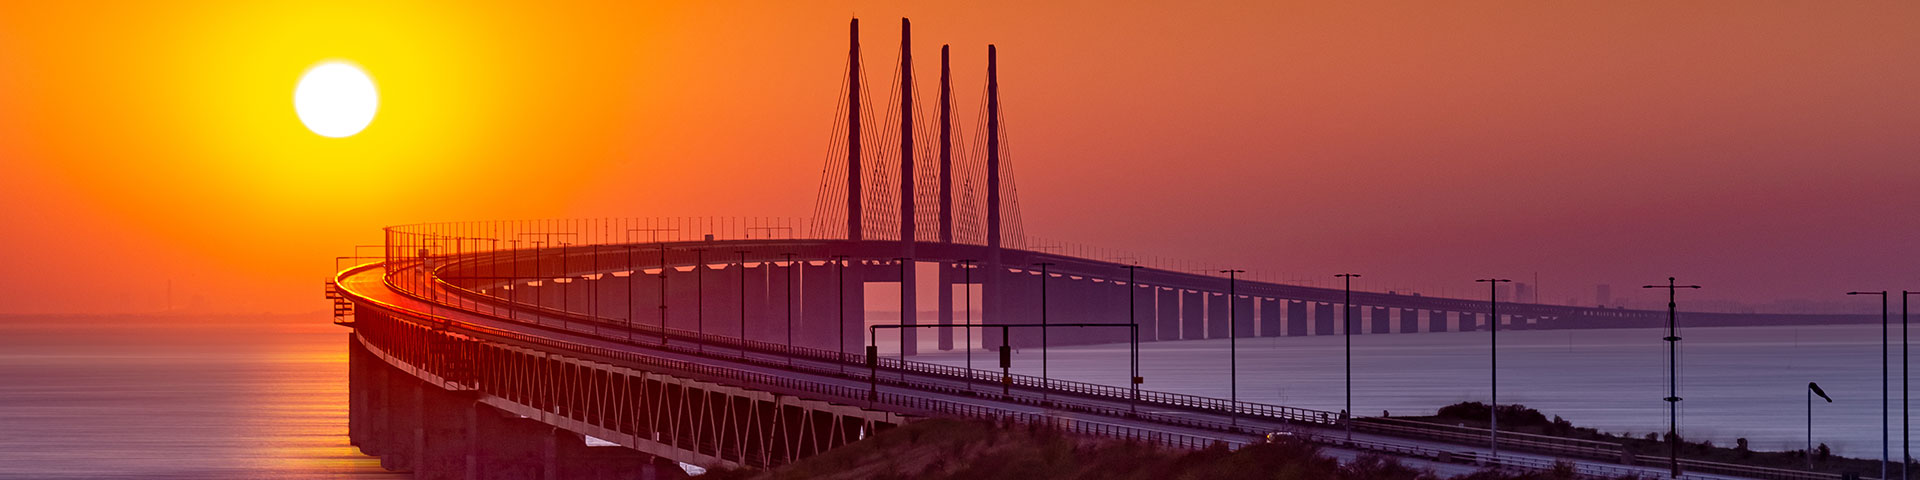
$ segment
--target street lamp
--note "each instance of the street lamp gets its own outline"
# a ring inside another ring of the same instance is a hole
[[[1910,393],[1909,384],[1908,330],[1909,306],[1908,297],[1914,295],[1920,295],[1920,292],[1902,290],[1902,406],[1903,418],[1902,425],[1903,451],[1902,480],[1909,478],[1909,467],[1913,462],[1910,450],[1909,395]]]
[[[841,374],[845,376],[845,355],[846,339],[844,334],[846,321],[845,294],[845,275],[847,255],[834,255],[835,263],[838,267],[838,295],[839,311],[838,328],[835,333],[838,338],[838,349],[839,357],[837,362],[840,366]]]
[[[1677,304],[1675,299],[1678,289],[1700,289],[1699,285],[1676,285],[1674,277],[1669,277],[1668,285],[1647,285],[1642,288],[1663,288],[1669,290],[1668,316],[1669,320],[1669,335],[1663,339],[1669,343],[1670,393],[1664,400],[1669,403],[1670,417],[1669,433],[1670,457],[1670,477],[1677,478],[1680,474],[1680,468],[1677,459],[1680,439],[1677,433],[1677,404],[1681,399],[1677,394],[1677,342],[1681,340],[1677,335]]]
[[[1887,425],[1890,416],[1889,399],[1890,395],[1888,378],[1889,374],[1888,357],[1889,357],[1890,323],[1888,307],[1888,291],[1856,291],[1847,293],[1847,295],[1878,295],[1882,300],[1883,333],[1882,378],[1883,401],[1882,406],[1883,414],[1881,424],[1883,436],[1883,458],[1881,464],[1881,478],[1886,478],[1887,470],[1887,464],[1890,458],[1890,433]]]
[[[1487,283],[1489,287],[1490,297],[1488,324],[1490,333],[1490,395],[1492,404],[1490,410],[1490,441],[1491,457],[1497,457],[1498,453],[1497,416],[1497,327],[1500,320],[1497,313],[1497,284],[1511,282],[1511,279],[1491,278],[1474,280],[1478,283]]]
[[[1128,271],[1127,294],[1129,318],[1129,324],[1132,325],[1131,357],[1130,400],[1130,413],[1137,413],[1137,406],[1139,387],[1143,381],[1137,360],[1139,355],[1138,346],[1138,326],[1136,314],[1137,303],[1134,297],[1138,287],[1135,277],[1138,269],[1142,268],[1139,264],[1122,266]]]
[[[748,251],[741,250],[734,252],[739,255],[739,280],[738,285],[739,327],[740,357],[745,358],[747,354],[747,338],[745,302],[746,298],[746,271],[745,258]]]
[[[795,280],[794,275],[799,267],[794,261],[795,253],[782,253],[786,260],[787,268],[786,294],[787,318],[786,334],[787,340],[786,350],[789,368],[793,367],[794,360],[792,355],[793,341],[793,330],[794,286]]]
[[[966,324],[972,324],[971,309],[971,292],[972,288],[971,273],[975,259],[963,259],[958,262],[963,270],[963,283],[965,291],[963,301]],[[971,333],[974,329],[970,327],[965,329],[966,341],[966,366],[968,374],[967,385],[970,393],[973,389],[974,379],[972,364],[972,353],[974,346]]]
[[[1229,290],[1226,299],[1229,316],[1229,330],[1230,390],[1230,401],[1229,408],[1231,428],[1237,429],[1238,406],[1237,395],[1237,328],[1235,303],[1236,297],[1237,274],[1246,272],[1238,269],[1226,269],[1219,272],[1229,274]]]
[[[1361,276],[1358,274],[1345,273],[1334,275],[1343,279],[1344,285],[1343,316],[1343,331],[1345,343],[1346,391],[1346,407],[1343,422],[1345,426],[1348,441],[1352,441],[1352,420],[1353,414],[1351,382],[1352,378],[1351,347],[1351,333],[1353,326],[1351,319],[1353,308],[1351,301],[1351,280]]]
[[[1815,382],[1809,382],[1807,386],[1806,402],[1807,408],[1807,434],[1806,453],[1809,470],[1814,468],[1813,458],[1812,429],[1812,406],[1811,399],[1814,395],[1818,395],[1829,403],[1834,402]]]
[[[1032,264],[1041,268],[1040,283],[1041,303],[1040,310],[1042,346],[1041,344],[1043,374],[1042,379],[1041,391],[1043,395],[1043,403],[1049,402],[1050,380],[1048,373],[1048,330],[1046,326],[1048,322],[1047,281],[1049,275],[1048,268],[1054,264],[1050,262],[1040,262]]]

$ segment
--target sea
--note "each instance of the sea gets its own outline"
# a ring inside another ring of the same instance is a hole
[[[322,478],[383,479],[411,478],[382,470],[377,459],[360,455],[347,439],[347,328],[332,325],[327,314],[234,316],[150,315],[110,316],[0,316],[0,479],[299,479]]]
[[[1605,329],[1597,330],[1504,330],[1498,333],[1497,368],[1487,332],[1357,335],[1351,338],[1351,409],[1359,415],[1432,415],[1441,406],[1468,401],[1489,402],[1496,371],[1499,404],[1520,404],[1584,427],[1639,436],[1668,429],[1669,354],[1666,329]],[[1812,441],[1849,457],[1882,457],[1882,325],[1855,325],[1681,328],[1678,346],[1678,428],[1683,438],[1729,446],[1744,437],[1755,450],[1801,450],[1807,443],[1810,405]],[[1139,353],[1144,389],[1228,398],[1337,412],[1347,407],[1347,338],[1327,336],[1220,339],[1143,343]],[[1129,362],[1126,344],[1047,348],[1046,373],[1056,378],[1118,386],[1126,386]],[[1897,463],[1902,451],[1900,324],[1890,326],[1887,387],[1890,448]],[[1030,347],[1015,351],[1013,373],[1041,375],[1042,349]],[[914,356],[916,360],[963,366],[966,354],[961,350]],[[974,351],[975,368],[992,368],[998,364],[992,349]],[[1808,396],[1808,382],[1816,382],[1834,401]]]
[[[0,317],[0,479],[237,478],[262,479],[346,478],[371,480],[408,477],[380,470],[377,459],[361,455],[347,440],[347,329],[332,325],[325,314],[234,316]],[[1818,382],[1835,401],[1812,400],[1813,439],[1847,456],[1879,458],[1881,446],[1881,329],[1879,325],[1683,328],[1679,354],[1680,429],[1683,436],[1727,445],[1745,437],[1755,449],[1802,449],[1807,433],[1806,383]],[[1499,398],[1606,431],[1641,435],[1667,429],[1667,354],[1664,329],[1502,331],[1499,336]],[[1232,345],[1237,365],[1230,369],[1226,339],[1146,343],[1140,351],[1146,388],[1334,411],[1345,408],[1345,347],[1341,336],[1239,339]],[[1424,415],[1452,402],[1488,400],[1490,363],[1488,337],[1483,331],[1427,334],[1357,335],[1352,338],[1352,407],[1363,414]],[[1047,348],[1048,374],[1061,378],[1120,386],[1127,382],[1127,348],[1123,345]],[[1895,459],[1900,455],[1899,331],[1892,329],[1891,434]],[[1016,373],[1040,375],[1041,349],[1024,348],[1014,358]],[[964,365],[963,351],[922,354],[915,359]],[[996,360],[989,350],[977,350],[975,367],[989,367]]]

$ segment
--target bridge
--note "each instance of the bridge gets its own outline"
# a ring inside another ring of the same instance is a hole
[[[1594,477],[1663,473],[1666,459],[1638,457],[1616,444],[1502,432],[1498,456],[1487,447],[1488,431],[1151,390],[1137,372],[1120,386],[1011,374],[1004,353],[980,369],[916,362],[922,331],[936,336],[930,348],[992,350],[1225,338],[1524,329],[1643,327],[1664,323],[1666,312],[1502,302],[1498,318],[1486,315],[1487,301],[1389,293],[1336,290],[1238,278],[1092,249],[1038,241],[1024,234],[1000,108],[996,51],[989,45],[988,81],[973,155],[958,144],[944,46],[936,112],[918,107],[908,25],[903,19],[900,61],[881,135],[874,136],[855,21],[839,118],[812,218],[646,218],[455,222],[388,227],[377,255],[345,257],[327,289],[338,323],[351,327],[351,440],[390,468],[432,478],[675,477],[679,466],[774,468],[918,419],[952,417],[1046,425],[1070,432],[1185,448],[1246,444],[1278,431],[1321,442],[1337,457],[1382,452],[1450,473],[1484,466],[1545,470],[1561,460]],[[1833,478],[1808,473],[1683,460],[1688,478]],[[1807,316],[1686,313],[1687,325],[1821,321]],[[898,293],[896,318],[871,318],[869,292],[876,285]],[[933,281],[932,318],[923,318],[919,284]],[[890,353],[878,348],[883,334],[895,345]]]

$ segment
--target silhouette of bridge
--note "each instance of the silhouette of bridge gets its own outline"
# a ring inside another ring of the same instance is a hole
[[[1486,453],[1486,430],[1376,418],[1345,420],[1340,413],[1153,391],[1135,374],[1125,387],[1010,374],[1003,358],[982,370],[915,362],[921,331],[931,331],[940,350],[1312,335],[1405,333],[1511,329],[1650,327],[1664,322],[1666,312],[1504,302],[1490,318],[1486,301],[1352,291],[1352,319],[1334,314],[1348,306],[1342,290],[1228,278],[1090,249],[1043,245],[1024,234],[999,95],[996,50],[990,45],[984,107],[973,142],[959,142],[945,46],[935,111],[920,106],[906,21],[892,92],[878,132],[864,80],[857,19],[852,25],[847,77],[813,218],[635,218],[441,223],[387,227],[380,255],[343,269],[328,285],[338,323],[353,327],[351,437],[367,453],[424,476],[473,478],[594,475],[640,470],[672,477],[675,462],[711,467],[774,467],[826,451],[917,418],[958,417],[1054,426],[1067,431],[1187,448],[1253,442],[1267,432],[1286,431],[1324,442],[1338,455],[1380,452],[1446,465],[1471,464],[1541,470],[1562,459],[1593,476],[1663,472],[1664,459],[1637,459],[1617,444],[1503,433],[1499,457]],[[1687,325],[1822,321],[1808,316],[1687,313]],[[1829,478],[1807,473],[1695,462],[1687,470],[1763,478]],[[891,284],[898,293],[898,318],[869,318],[869,286]],[[932,318],[920,318],[922,276],[935,281]],[[881,330],[899,341],[894,358],[875,351]]]

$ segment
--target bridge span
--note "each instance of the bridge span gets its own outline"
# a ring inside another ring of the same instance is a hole
[[[1137,374],[1122,387],[914,362],[923,329],[932,332],[936,349],[1050,346],[1251,337],[1655,326],[1666,312],[1504,302],[1491,317],[1485,301],[1404,294],[1339,290],[1224,277],[1120,255],[1042,245],[1024,234],[999,95],[997,51],[989,45],[986,99],[972,155],[961,155],[944,48],[936,113],[917,102],[908,24],[902,20],[901,72],[878,136],[861,132],[876,122],[867,108],[857,21],[851,25],[846,87],[812,219],[599,219],[441,223],[388,227],[378,255],[357,257],[327,285],[337,322],[355,328],[351,433],[354,443],[394,467],[434,478],[613,476],[638,469],[671,476],[665,465],[777,467],[923,417],[957,417],[1051,426],[1067,431],[1182,448],[1244,444],[1281,431],[1324,444],[1336,456],[1383,452],[1454,474],[1480,466],[1541,470],[1561,460],[1594,477],[1663,473],[1664,459],[1640,458],[1617,444],[1502,433],[1499,456],[1490,454],[1488,431],[1155,391]],[[1688,478],[1832,478],[1801,472],[1684,461]],[[1846,320],[1853,317],[1685,313],[1687,326]],[[899,346],[890,358],[873,351],[863,330],[882,324],[917,327],[889,329]],[[932,284],[932,316],[922,317],[922,277]],[[897,304],[895,318],[869,317],[873,304]],[[872,286],[890,286],[897,298],[869,298]],[[1053,324],[1113,324],[1129,328],[1057,327]],[[922,129],[936,131],[937,143],[914,137]],[[1045,327],[1002,330],[1013,323]]]
[[[708,467],[777,467],[919,418],[956,417],[1054,426],[1067,431],[1187,448],[1257,441],[1265,433],[1284,431],[1325,443],[1334,455],[1386,452],[1447,473],[1487,466],[1534,469],[1565,460],[1596,476],[1659,472],[1663,459],[1636,457],[1615,444],[1503,433],[1499,458],[1487,455],[1484,430],[1371,418],[1347,420],[1331,412],[1070,381],[914,362],[910,355],[868,358],[864,299],[853,286],[875,281],[898,281],[902,259],[882,257],[898,245],[884,242],[744,238],[640,243],[591,243],[599,230],[573,231],[577,244],[467,249],[483,236],[454,234],[483,224],[442,224],[389,228],[386,256],[344,270],[330,286],[340,323],[354,327],[355,361],[390,366],[392,372],[355,368],[352,431],[355,443],[395,468],[436,473],[430,477],[488,478],[488,473],[530,464],[621,472],[683,463]],[[1123,265],[1048,253],[1015,250],[1001,258],[1049,265],[1055,296],[1048,297],[1049,322],[1128,323],[1126,292],[1195,287],[1212,277],[1135,268],[1131,282],[1096,273]],[[914,263],[949,270],[959,282],[985,291],[996,280],[966,258],[990,253],[976,246],[924,245]],[[1816,475],[1692,461],[1688,478],[1825,478]],[[982,314],[979,323],[1033,323],[1039,299],[1018,297]],[[987,335],[978,344],[1038,344],[1038,335]],[[1039,282],[1033,269],[1005,267],[999,282]],[[470,440],[531,432],[538,441],[504,442],[518,450]],[[1315,292],[1275,288],[1239,297],[1243,303],[1261,302],[1260,292]],[[1149,302],[1132,317],[1157,319],[1158,304]],[[1065,344],[1095,341],[1080,335],[1054,335]],[[587,436],[607,447],[579,447]],[[731,253],[732,259],[706,257],[714,251]],[[560,229],[547,225],[531,229],[551,234]]]

